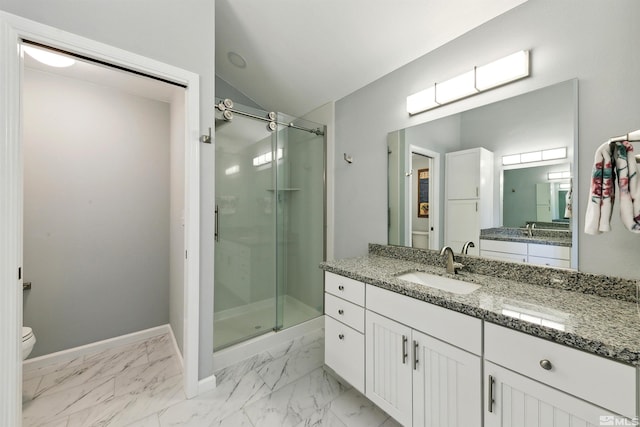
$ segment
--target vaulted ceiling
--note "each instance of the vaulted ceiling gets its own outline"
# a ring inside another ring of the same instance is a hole
[[[266,109],[301,115],[327,102],[341,98],[522,3],[527,0],[238,0],[216,0],[216,74]],[[230,52],[240,55],[246,63],[244,69],[233,65],[229,57]]]

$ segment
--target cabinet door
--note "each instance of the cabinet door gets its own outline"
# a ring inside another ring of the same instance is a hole
[[[432,427],[453,426],[480,427],[482,423],[481,364],[480,357],[413,330],[412,348],[413,364],[413,427]]]
[[[325,316],[325,363],[344,379],[360,392],[364,392],[365,377],[364,370],[364,335],[328,316]]]
[[[597,427],[603,425],[633,425],[630,420],[617,416],[603,409],[567,394],[491,363],[485,361],[485,378],[486,382],[485,405],[485,427],[518,427],[522,426],[541,427]],[[606,422],[615,419],[629,424],[615,424]],[[494,400],[493,404],[488,403],[491,398]]]
[[[479,243],[480,227],[479,200],[451,200],[447,202],[445,245],[450,246],[456,254],[461,252],[463,246],[466,241],[470,241],[474,242],[475,247],[469,248],[468,255],[479,255]]]
[[[480,157],[480,151],[476,150],[467,150],[459,152],[447,153],[446,157],[447,199],[451,200],[477,198],[479,197],[480,175],[480,168],[481,164]]]
[[[366,395],[369,399],[394,418],[405,427],[411,426],[412,412],[411,380],[412,370],[410,349],[411,329],[405,326],[372,312],[366,310],[366,331],[365,335],[366,347],[366,381],[365,385]]]

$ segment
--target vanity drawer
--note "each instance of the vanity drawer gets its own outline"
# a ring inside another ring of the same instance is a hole
[[[364,316],[364,308],[332,295],[328,293],[325,293],[325,314],[363,333],[364,333],[364,327],[365,321]]]
[[[446,342],[477,355],[481,355],[482,345],[482,323],[480,319],[444,308],[416,299],[380,288],[372,285],[367,285],[366,308],[381,315],[391,319],[431,336]]]
[[[619,414],[632,418],[636,415],[636,371],[633,367],[523,333],[485,322],[485,359],[561,390]]]
[[[483,250],[480,250],[480,257],[486,258],[503,261],[523,262],[527,262],[527,255],[521,254],[515,254],[503,252]]]
[[[491,251],[508,253],[513,254],[527,255],[527,243],[517,242],[503,241],[480,239],[480,250],[484,250]]]
[[[570,253],[571,251],[570,247],[562,246],[549,245],[533,244],[529,244],[529,256],[561,259],[568,260],[570,259]]]
[[[346,300],[358,305],[364,306],[365,296],[365,287],[364,283],[329,272],[325,272],[325,291]]]
[[[325,364],[329,367],[361,393],[365,393],[365,343],[363,334],[343,324],[328,316],[325,316]]]
[[[550,258],[534,256],[529,256],[528,259],[529,263],[537,265],[544,265],[549,266],[566,268],[570,268],[570,261],[564,259]]]

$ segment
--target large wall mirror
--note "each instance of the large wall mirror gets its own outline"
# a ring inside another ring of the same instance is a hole
[[[446,242],[447,219],[461,218],[446,211],[448,187],[456,185],[458,175],[462,176],[467,171],[446,171],[447,154],[481,147],[492,153],[493,163],[489,177],[492,182],[485,194],[491,206],[490,223],[483,223],[482,232],[505,232],[515,240],[526,240],[530,233],[535,237],[534,242],[552,245],[559,243],[570,249],[571,256],[564,267],[577,268],[577,222],[573,218],[571,206],[577,206],[576,170],[577,144],[577,80],[574,79],[484,106],[390,133],[388,137],[388,244],[433,249],[440,249]],[[523,157],[521,162],[513,162],[513,156],[550,150],[565,147],[566,155],[554,160],[536,160]],[[480,248],[476,248],[468,254],[480,254]],[[456,253],[461,249],[454,247]]]

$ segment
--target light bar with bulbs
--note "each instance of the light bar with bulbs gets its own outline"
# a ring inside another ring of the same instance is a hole
[[[417,114],[479,93],[521,79],[530,75],[529,58],[530,54],[529,50],[523,50],[476,68],[470,71],[442,82],[407,97],[407,112],[411,115]]]

